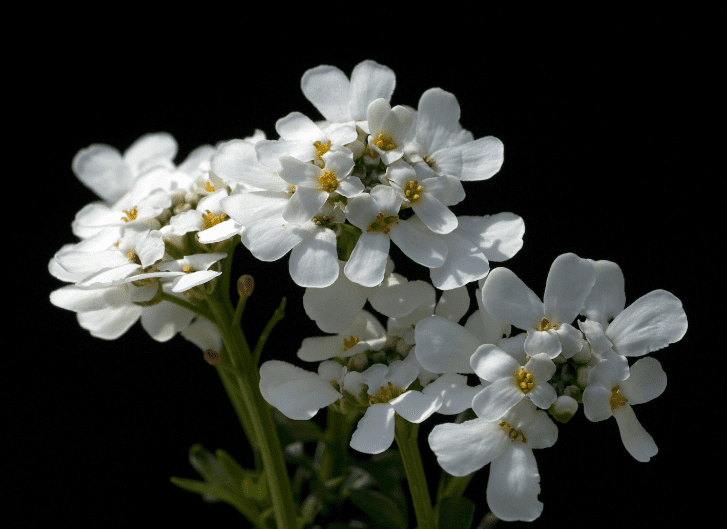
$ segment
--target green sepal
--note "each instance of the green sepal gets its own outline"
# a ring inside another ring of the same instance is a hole
[[[359,228],[349,224],[340,224],[341,230],[337,237],[337,248],[338,258],[343,261],[347,261],[349,258],[362,232]]]

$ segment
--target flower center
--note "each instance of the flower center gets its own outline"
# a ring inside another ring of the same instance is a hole
[[[350,336],[346,339],[345,337],[343,340],[344,351],[348,350],[360,342],[360,338],[356,336]]]
[[[335,175],[332,171],[326,171],[317,179],[320,185],[322,190],[329,193],[333,192],[337,189],[338,181]]]
[[[220,215],[215,215],[207,209],[205,213],[202,214],[204,222],[204,229],[208,229],[226,220],[226,213],[220,213]]]
[[[628,399],[622,396],[620,392],[620,388],[621,387],[617,386],[612,389],[610,401],[610,406],[612,410],[613,410],[624,405],[628,402]]]
[[[329,151],[331,147],[331,142],[330,140],[325,143],[322,143],[319,141],[314,142],[313,144],[316,149],[316,154],[319,159],[321,159],[323,155]]]
[[[515,375],[517,387],[521,389],[524,394],[526,394],[532,390],[535,386],[532,374],[526,372],[522,366],[519,373]]]
[[[543,317],[536,327],[536,330],[541,331],[555,330],[558,329],[559,325],[550,323],[548,319],[544,317]]]
[[[436,162],[436,160],[428,156],[425,156],[424,158],[424,162],[430,167],[432,167]]]
[[[129,210],[123,210],[125,214],[125,217],[121,217],[124,222],[129,222],[135,220],[137,217],[138,211],[136,206]]]
[[[192,272],[192,267],[188,264],[186,264],[182,266],[182,271],[186,273],[188,273]]]
[[[379,387],[379,393],[375,395],[369,395],[369,401],[371,404],[382,403],[386,403],[402,394],[403,390],[399,388],[395,388],[391,382],[388,382],[388,387]]]
[[[206,181],[205,184],[205,191],[206,191],[210,193],[215,191],[215,185],[210,181]]]
[[[515,442],[520,441],[518,442],[527,443],[526,438],[521,430],[515,430],[510,424],[505,421],[499,422],[499,425],[508,435],[510,441]]]
[[[378,232],[388,234],[391,228],[398,220],[398,216],[388,216],[383,213],[380,213],[367,229],[367,232]]]
[[[386,136],[381,132],[372,142],[380,149],[384,151],[392,150],[397,148],[397,145],[390,136]]]
[[[422,186],[416,181],[409,181],[406,185],[404,191],[407,200],[411,203],[415,203],[419,201],[423,190]]]

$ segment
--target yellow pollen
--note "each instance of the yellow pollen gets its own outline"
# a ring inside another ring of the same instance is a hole
[[[138,211],[136,206],[129,210],[123,210],[126,215],[127,216],[121,218],[125,222],[129,222],[135,220],[137,217]]]
[[[344,338],[343,342],[344,350],[345,351],[351,348],[360,342],[360,338],[355,336],[349,336],[348,339]]]
[[[140,258],[138,256],[132,249],[131,251],[127,252],[126,257],[132,262],[139,264],[141,264]]]
[[[324,171],[323,175],[318,178],[318,181],[320,185],[322,190],[329,193],[333,192],[337,189],[338,181],[335,175],[332,171]]]
[[[367,232],[378,232],[388,234],[392,226],[398,222],[398,216],[388,216],[383,213],[380,213],[367,229]]]
[[[330,150],[331,146],[331,142],[330,140],[325,143],[322,143],[319,141],[314,142],[313,144],[316,149],[316,154],[319,159],[326,153]]]
[[[409,181],[406,185],[404,191],[406,198],[410,203],[414,203],[418,202],[421,196],[423,189],[421,185],[419,185],[417,181]]]
[[[533,376],[525,371],[522,366],[519,373],[515,375],[517,387],[521,389],[524,394],[526,394],[532,390],[535,385],[533,380]]]
[[[380,150],[388,151],[397,148],[397,145],[390,136],[385,136],[381,132],[373,141],[374,145],[376,145]]]
[[[628,402],[628,399],[620,395],[620,388],[621,387],[617,386],[612,389],[610,401],[610,406],[612,410],[613,410],[624,405]]]
[[[378,395],[369,395],[369,401],[371,404],[382,403],[386,403],[395,398],[401,395],[404,391],[400,388],[395,388],[391,382],[388,382],[387,387],[380,387]]]
[[[222,213],[216,216],[212,214],[209,210],[205,210],[207,212],[202,214],[204,222],[204,228],[202,229],[207,229],[212,227],[226,220],[226,214]]]
[[[186,273],[190,273],[192,271],[192,267],[188,264],[186,264],[182,266],[182,271]]]
[[[430,167],[432,167],[436,162],[436,160],[427,156],[424,157],[424,162]]]
[[[523,443],[527,443],[525,436],[521,430],[516,430],[508,423],[503,421],[498,424],[504,431],[508,433],[509,440],[512,442],[518,441]]]
[[[551,324],[547,318],[543,317],[536,327],[536,330],[541,331],[545,331],[558,329],[559,325],[557,324]]]
[[[210,193],[215,191],[215,185],[210,181],[206,181],[205,184],[205,191],[210,192]]]
[[[291,184],[288,188],[288,193],[289,195],[293,195],[295,193],[296,187],[296,186]]]

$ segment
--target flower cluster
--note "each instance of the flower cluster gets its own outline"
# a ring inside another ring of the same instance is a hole
[[[658,449],[635,416],[631,406],[652,400],[666,388],[666,377],[658,361],[647,356],[629,365],[629,357],[641,357],[683,338],[688,324],[679,299],[664,290],[653,291],[626,307],[623,273],[614,262],[585,259],[568,252],[553,261],[542,299],[506,267],[489,267],[491,262],[504,262],[520,251],[524,229],[522,218],[510,212],[458,217],[451,208],[465,199],[465,183],[490,179],[503,164],[503,144],[493,136],[477,139],[460,125],[460,108],[455,96],[437,87],[424,91],[416,107],[390,105],[396,81],[391,69],[369,60],[356,65],[350,77],[333,66],[318,66],[303,74],[301,90],[324,118],[315,120],[296,111],[276,121],[277,140],[261,134],[198,148],[180,165],[173,164],[177,144],[167,133],[143,136],[123,154],[111,147],[96,144],[79,152],[72,164],[77,177],[102,198],[79,211],[72,225],[79,242],[61,247],[49,264],[50,273],[69,284],[50,294],[53,304],[77,312],[80,325],[99,338],[116,339],[139,319],[151,337],[162,342],[180,333],[206,351],[222,349],[221,333],[204,314],[204,300],[214,294],[238,241],[258,260],[275,261],[289,254],[290,278],[305,289],[304,310],[326,336],[305,338],[296,353],[299,360],[318,364],[312,371],[278,359],[264,362],[259,369],[259,389],[264,399],[290,419],[308,420],[324,407],[359,418],[349,446],[365,454],[380,454],[394,443],[396,416],[416,425],[437,414],[470,419],[435,425],[427,439],[443,470],[454,476],[465,476],[491,463],[487,499],[493,514],[504,520],[535,520],[541,513],[539,476],[533,450],[553,446],[559,435],[555,420],[565,424],[581,407],[591,422],[615,417],[626,450],[639,461],[648,461]],[[397,272],[389,253],[391,241],[413,262],[429,269],[430,282],[410,280]],[[476,285],[476,310],[470,311],[469,284]]]

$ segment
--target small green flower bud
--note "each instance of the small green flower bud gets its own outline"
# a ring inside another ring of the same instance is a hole
[[[206,361],[211,365],[215,365],[220,363],[221,359],[218,353],[211,349],[209,349],[205,351],[203,356]]]
[[[562,395],[554,402],[548,410],[555,420],[564,423],[568,422],[578,410],[578,402],[570,396]]]
[[[250,297],[253,291],[255,286],[253,277],[249,275],[245,274],[238,279],[237,284],[237,288],[238,294],[242,297]]]

